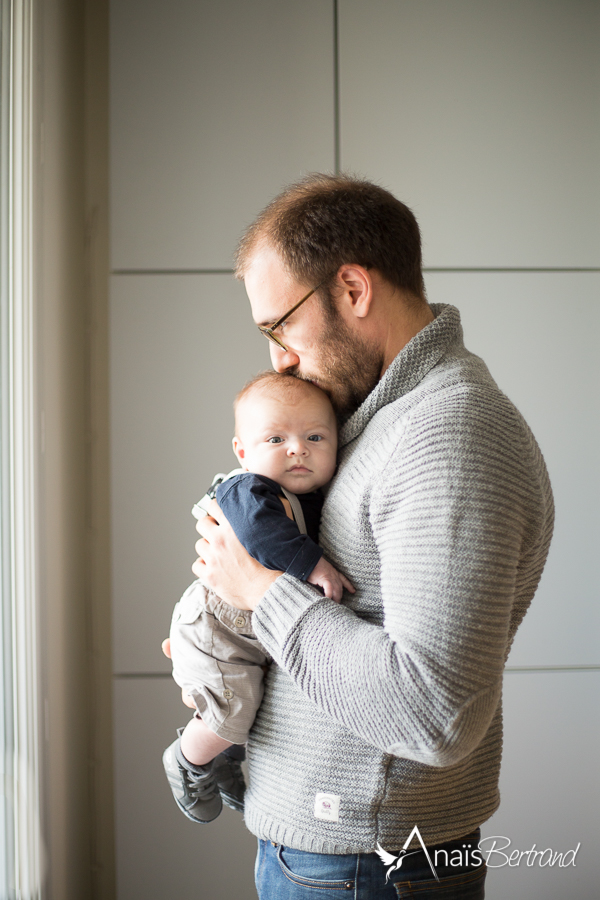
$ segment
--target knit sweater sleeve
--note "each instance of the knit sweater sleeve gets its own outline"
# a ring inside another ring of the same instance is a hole
[[[540,480],[545,472],[538,448],[518,413],[508,404],[502,415],[482,416],[481,405],[458,397],[442,406],[424,404],[406,425],[377,477],[363,525],[370,528],[379,559],[379,582],[384,618],[381,626],[367,622],[348,608],[317,596],[315,590],[287,576],[279,577],[253,614],[257,636],[297,685],[326,715],[383,751],[433,766],[451,766],[475,749],[485,734],[501,697],[502,674],[515,617],[515,593],[521,570],[536,553],[545,554],[542,522],[548,519],[547,498]],[[360,574],[349,572],[360,592]],[[528,590],[531,597],[542,567]],[[374,578],[372,570],[361,577]]]

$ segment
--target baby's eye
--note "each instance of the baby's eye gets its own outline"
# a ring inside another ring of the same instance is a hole
[[[283,438],[279,436],[273,436],[268,439],[269,444],[270,443],[276,444],[282,442],[283,442]]]
[[[322,440],[324,436],[317,434],[311,434],[313,435],[309,435],[308,439],[309,441],[318,442]]]

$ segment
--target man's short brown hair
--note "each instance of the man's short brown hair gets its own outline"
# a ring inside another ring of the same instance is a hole
[[[377,270],[391,284],[421,299],[425,298],[422,270],[421,241],[419,227],[412,211],[389,192],[376,184],[347,175],[317,174],[308,176],[288,187],[263,210],[242,237],[236,254],[236,277],[243,278],[254,252],[263,244],[275,249],[289,273],[299,281],[312,286],[324,283],[329,288],[341,264],[354,264]]]

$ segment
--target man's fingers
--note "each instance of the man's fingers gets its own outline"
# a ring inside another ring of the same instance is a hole
[[[171,660],[171,654],[170,641],[169,637],[162,642],[161,646],[162,650],[166,657],[170,658]]]
[[[210,534],[211,530],[218,527],[218,523],[212,516],[206,515],[199,519],[196,523],[196,529],[202,536],[207,537],[208,534]]]
[[[196,524],[196,530],[207,539],[214,529],[226,524],[227,520],[223,514],[216,500],[212,499],[208,505],[209,513],[199,519]]]
[[[207,562],[210,558],[211,549],[211,545],[205,538],[201,538],[195,543],[194,548],[198,556],[197,560],[192,564],[192,572],[199,578],[206,577],[207,571]],[[219,542],[215,541],[212,545],[213,547]]]
[[[199,557],[202,558],[203,556],[203,552],[205,553],[208,546],[208,542],[204,538],[200,538],[195,542],[194,548]]]
[[[219,524],[224,518],[221,510],[216,500],[212,499],[208,505],[210,512],[210,516]]]

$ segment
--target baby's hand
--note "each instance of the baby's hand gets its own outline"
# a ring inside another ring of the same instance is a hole
[[[344,588],[351,593],[355,593],[355,589],[345,576],[336,569],[322,556],[320,560],[313,570],[308,578],[309,583],[321,587],[325,595],[336,602],[340,602]]]

